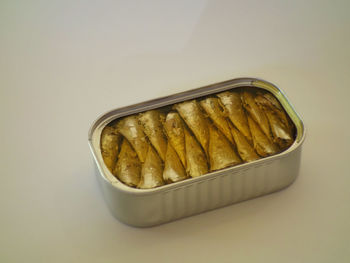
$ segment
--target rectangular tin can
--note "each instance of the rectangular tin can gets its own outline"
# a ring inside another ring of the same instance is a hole
[[[101,187],[104,198],[112,214],[120,221],[131,226],[142,227],[148,227],[161,224],[246,200],[272,193],[288,186],[295,180],[299,172],[302,144],[305,137],[305,130],[303,122],[281,90],[274,85],[266,81],[254,78],[238,78],[153,100],[113,110],[103,115],[96,120],[91,127],[88,134],[89,145],[97,168],[97,177]],[[278,154],[251,162],[242,164],[206,174],[199,177],[193,178],[152,189],[137,189],[129,187],[120,182],[108,169],[103,161],[100,149],[100,138],[103,128],[112,121],[118,118],[188,100],[240,87],[251,87],[264,89],[272,93],[279,101],[293,122],[296,128],[296,137],[294,143],[286,150]]]

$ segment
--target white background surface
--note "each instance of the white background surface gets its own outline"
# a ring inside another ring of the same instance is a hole
[[[214,1],[207,0],[177,1],[14,1],[0,1],[0,111],[1,115],[0,184],[0,262],[350,262],[350,180],[349,167],[350,145],[349,141],[350,30],[349,1]],[[111,109],[241,76],[259,77],[273,82],[285,91],[298,112],[302,115],[307,127],[307,137],[304,145],[300,175],[292,186],[278,193],[153,228],[139,229],[123,225],[111,216],[105,205],[94,174],[92,158],[87,143],[87,132],[92,122],[101,114]]]

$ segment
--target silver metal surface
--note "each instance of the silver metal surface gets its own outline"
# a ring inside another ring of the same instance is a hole
[[[239,78],[149,101],[113,110],[99,117],[93,124],[88,135],[89,144],[98,171],[97,176],[101,186],[103,195],[110,210],[117,219],[126,224],[139,227],[147,227],[157,225],[217,208],[271,193],[282,189],[290,185],[296,178],[299,172],[302,144],[305,137],[305,129],[302,121],[282,91],[274,85],[268,82],[253,78]],[[113,176],[104,164],[100,149],[100,138],[103,128],[109,123],[117,118],[176,103],[182,101],[196,98],[239,87],[256,87],[270,91],[280,102],[296,126],[296,138],[291,147],[281,153],[255,161],[213,172],[198,177],[152,189],[137,189],[126,186]]]

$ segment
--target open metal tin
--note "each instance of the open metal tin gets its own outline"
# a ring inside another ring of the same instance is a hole
[[[283,92],[276,86],[266,81],[254,78],[239,78],[223,82],[144,102],[110,111],[98,118],[90,128],[88,136],[89,144],[97,169],[97,177],[100,183],[103,195],[110,210],[117,219],[126,224],[139,227],[149,227],[207,211],[264,195],[280,190],[290,185],[296,178],[299,172],[302,144],[305,137],[305,130],[303,122],[290,103]],[[234,89],[241,87],[250,87],[263,89],[272,93],[279,101],[296,127],[296,135],[294,143],[286,150],[278,154],[247,163],[242,164],[206,174],[199,177],[193,178],[152,189],[139,189],[128,187],[121,182],[108,170],[103,161],[100,149],[100,138],[103,128],[113,120],[129,115],[169,105],[183,101]]]

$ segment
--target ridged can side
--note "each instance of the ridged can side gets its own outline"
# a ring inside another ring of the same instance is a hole
[[[301,151],[301,147],[277,159],[276,159],[243,169],[224,173],[214,178],[176,188],[170,190],[146,195],[135,195],[121,191],[119,191],[100,176],[98,176],[106,202],[111,212],[117,219],[126,224],[138,227],[150,227],[218,208],[278,191],[290,185],[297,177],[299,170]]]

